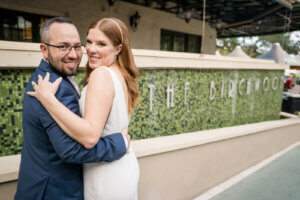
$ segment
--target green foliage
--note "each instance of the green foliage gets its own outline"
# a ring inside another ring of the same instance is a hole
[[[289,54],[293,54],[295,55],[300,54],[300,32],[294,32],[292,33],[288,33],[278,34],[259,36],[247,37],[231,38],[217,39],[217,49],[221,54],[225,56],[232,52],[237,45],[241,46],[241,47],[245,53],[254,58],[268,51],[274,43],[279,43],[284,50]]]
[[[280,43],[281,47],[289,54],[293,54],[297,55],[300,51],[300,34],[299,32],[297,33],[292,35],[294,36],[292,39],[291,35],[292,37],[291,33],[277,34],[264,36],[260,36],[259,38],[258,49],[263,49],[264,46],[271,47],[272,44],[277,42]]]

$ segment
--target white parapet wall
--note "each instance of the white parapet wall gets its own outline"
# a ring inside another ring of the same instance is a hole
[[[300,140],[300,118],[291,118],[289,119],[277,120],[217,129],[164,137],[142,140],[133,142],[134,148],[137,154],[141,170],[141,176],[139,184],[139,197],[144,200],[185,199],[192,199],[241,172],[293,144]]]
[[[253,59],[240,58],[220,56],[191,53],[184,53],[163,51],[132,49],[136,64],[139,68],[148,69],[158,68],[167,69],[185,68],[204,69],[241,69],[277,70],[284,70],[289,68],[289,65],[283,64],[278,64],[271,60]],[[0,41],[0,68],[36,68],[39,64],[42,57],[42,54],[40,50],[40,44],[36,43],[13,42],[5,41]],[[86,52],[84,52],[80,67],[84,67],[87,62],[87,57]]]

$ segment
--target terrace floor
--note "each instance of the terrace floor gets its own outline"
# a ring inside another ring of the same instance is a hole
[[[195,200],[202,200],[206,199],[215,200],[300,200],[300,145],[297,144],[277,154],[253,167],[252,169],[247,170],[240,174],[196,198]]]

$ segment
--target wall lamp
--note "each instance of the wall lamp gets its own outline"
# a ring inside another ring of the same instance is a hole
[[[133,31],[136,31],[137,29],[137,27],[140,21],[141,16],[140,16],[138,12],[137,11],[134,15],[130,16],[130,25]]]
[[[185,20],[186,23],[189,23],[191,19],[192,17],[193,19],[193,12],[188,10],[189,11],[185,11],[179,14],[177,14],[177,18],[178,17]]]
[[[109,5],[109,6],[113,6],[115,2],[115,0],[107,0]]]

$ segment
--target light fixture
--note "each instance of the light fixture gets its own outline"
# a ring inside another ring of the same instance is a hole
[[[192,16],[192,12],[187,12],[185,18],[186,23],[189,23]]]
[[[189,11],[185,11],[179,14],[177,14],[177,17],[184,19],[186,23],[189,23],[191,19],[192,17],[193,19],[193,11],[187,10]]]
[[[113,6],[115,2],[115,0],[107,0],[109,5],[109,6]]]
[[[148,6],[151,8],[155,8],[157,5],[157,1],[155,0],[148,0]]]
[[[136,31],[137,29],[137,27],[140,21],[141,16],[140,16],[138,12],[135,13],[135,14],[130,17],[130,25],[133,31]]]

